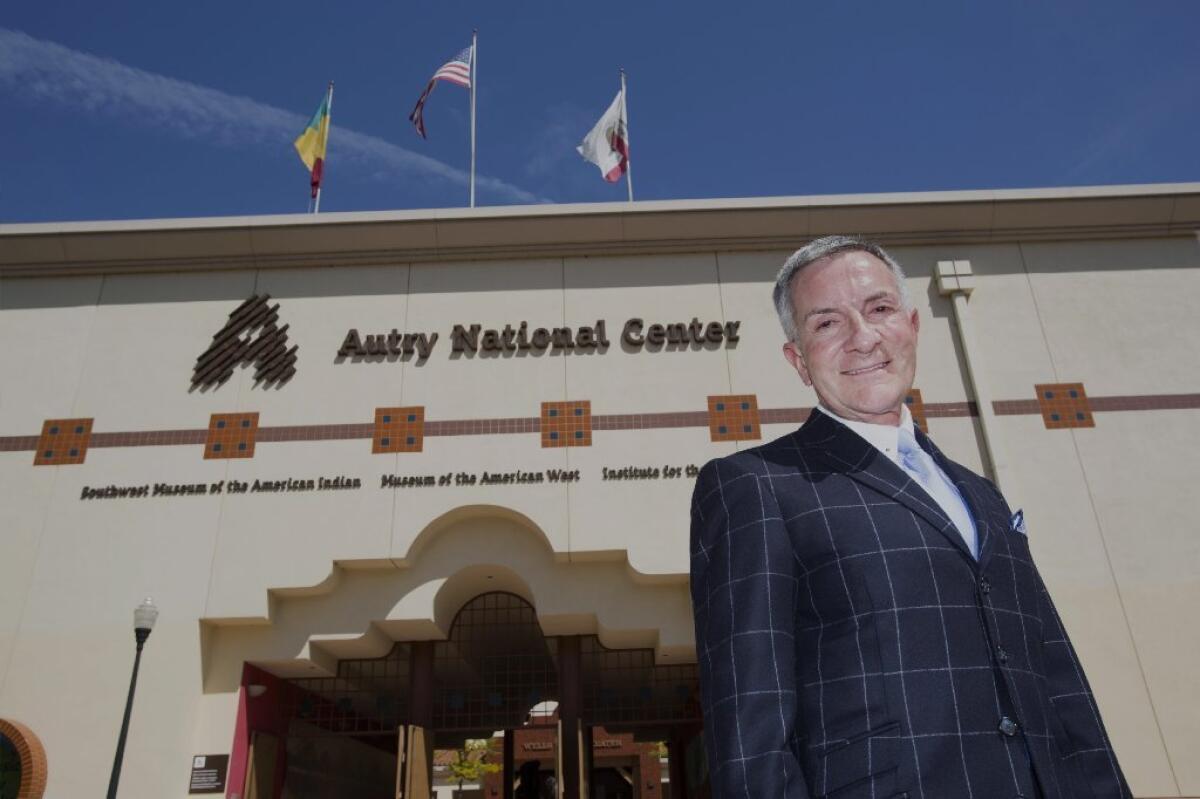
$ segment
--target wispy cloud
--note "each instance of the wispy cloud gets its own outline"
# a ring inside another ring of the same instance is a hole
[[[286,146],[299,133],[308,118],[246,97],[236,96],[196,84],[159,75],[33,37],[22,32],[0,27],[0,87],[95,114],[117,114],[168,129],[184,137],[215,139],[229,146],[261,145]],[[338,127],[337,138],[338,155],[360,163],[377,175],[430,178],[465,186],[470,178],[467,172],[377,137]],[[477,174],[477,189],[511,202],[534,203],[545,201],[526,190],[496,178]]]
[[[1165,127],[1194,101],[1192,90],[1193,76],[1189,73],[1169,80],[1161,80],[1151,85],[1136,87],[1136,94],[1130,92],[1109,101],[1113,109],[1107,125],[1082,141],[1073,163],[1068,166],[1065,175],[1070,181],[1083,178],[1100,181],[1121,173],[1120,162],[1137,154],[1150,146],[1155,135]]]

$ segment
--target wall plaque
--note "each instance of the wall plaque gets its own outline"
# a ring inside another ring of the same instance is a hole
[[[225,789],[228,767],[229,755],[225,754],[211,754],[193,756],[192,766],[189,783],[189,794],[212,794],[223,793]]]

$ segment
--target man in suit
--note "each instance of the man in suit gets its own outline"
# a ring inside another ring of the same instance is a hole
[[[944,456],[913,423],[904,400],[914,381],[919,323],[898,264],[876,244],[842,236],[817,239],[786,260],[775,285],[775,302],[785,333],[784,357],[821,401],[800,429],[770,443],[710,462],[699,473],[692,502],[691,579],[710,781],[714,799],[866,799],[1106,799],[1130,796],[1084,673],[1030,555],[1022,514],[1013,514],[994,484]]]

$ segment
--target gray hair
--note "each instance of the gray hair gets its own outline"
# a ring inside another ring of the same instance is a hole
[[[815,239],[791,255],[784,263],[777,276],[773,291],[773,300],[783,330],[789,342],[799,342],[799,331],[795,317],[795,305],[791,288],[797,274],[806,267],[819,260],[845,252],[863,252],[873,255],[888,266],[896,281],[902,306],[906,310],[912,307],[903,269],[879,244],[857,236],[832,235]]]

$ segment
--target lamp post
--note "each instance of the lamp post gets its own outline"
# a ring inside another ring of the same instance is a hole
[[[154,626],[158,612],[150,597],[146,597],[142,604],[134,610],[134,629],[136,644],[136,652],[128,695],[106,799],[116,799],[120,774],[131,713],[142,649]]]

